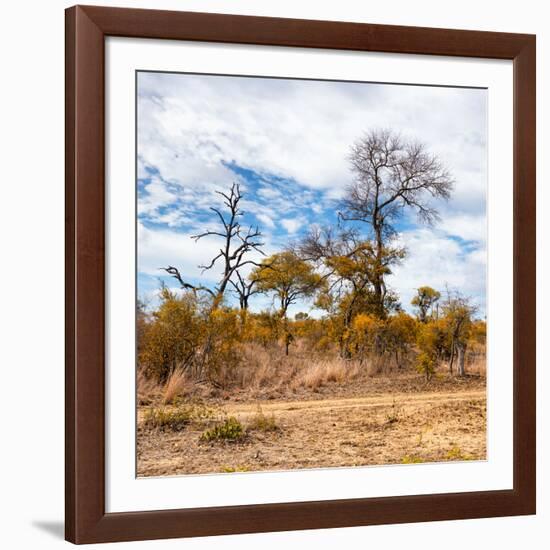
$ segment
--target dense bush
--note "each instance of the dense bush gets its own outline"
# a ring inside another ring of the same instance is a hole
[[[224,440],[232,442],[242,440],[246,434],[243,426],[235,417],[230,416],[221,423],[216,425],[210,429],[206,430],[201,436],[200,440],[208,442],[220,440]]]
[[[140,308],[138,319],[138,360],[141,373],[164,388],[164,399],[167,404],[189,390],[189,384],[206,381],[220,388],[250,384],[263,384],[262,380],[277,379],[280,360],[291,350],[310,353],[312,364],[321,364],[338,359],[355,362],[370,374],[414,365],[427,380],[431,379],[438,366],[446,362],[452,374],[454,364],[458,375],[464,375],[467,361],[484,362],[486,331],[485,321],[473,319],[473,310],[465,299],[459,296],[448,296],[440,309],[425,310],[416,318],[400,310],[382,317],[373,313],[368,300],[358,299],[352,308],[348,300],[334,308],[320,320],[302,313],[291,319],[269,311],[256,313],[198,299],[196,293],[191,291],[176,294],[162,287],[160,305],[151,314]],[[296,380],[302,380],[305,387],[319,386],[306,380],[324,380],[325,369],[317,368],[315,376],[310,371],[296,374]],[[333,370],[341,378],[349,378],[339,363]],[[352,310],[356,311],[348,321],[344,315]]]
[[[204,329],[204,321],[198,316],[196,298],[190,293],[179,296],[164,287],[161,291],[161,302],[157,310],[152,313],[149,320],[141,326],[138,344],[138,362],[145,370],[146,374],[164,383],[171,373],[178,368],[186,370],[193,366],[198,351],[201,343],[201,334]]]

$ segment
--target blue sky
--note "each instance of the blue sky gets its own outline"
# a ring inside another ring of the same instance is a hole
[[[485,90],[354,83],[158,73],[138,73],[138,296],[154,306],[161,278],[170,286],[178,286],[158,268],[171,264],[178,267],[187,280],[213,286],[220,273],[215,269],[202,273],[198,265],[208,263],[220,245],[213,236],[196,242],[190,236],[208,228],[215,229],[216,219],[209,207],[221,204],[216,190],[227,190],[233,182],[240,184],[243,194],[243,225],[258,225],[264,236],[266,254],[272,253],[304,234],[314,224],[324,225],[336,222],[336,206],[352,176],[348,162],[349,148],[367,129],[389,127],[407,137],[419,139],[446,164],[456,180],[454,193],[449,203],[438,203],[442,222],[431,228],[418,223],[414,215],[406,215],[399,224],[399,242],[408,249],[408,256],[387,281],[400,295],[403,307],[410,311],[410,301],[417,287],[426,284],[442,290],[447,285],[473,297],[482,315],[485,307],[486,235],[486,137],[487,99]],[[257,297],[250,306],[256,310],[271,306],[269,297]],[[315,314],[309,301],[297,304],[289,312],[306,311]]]

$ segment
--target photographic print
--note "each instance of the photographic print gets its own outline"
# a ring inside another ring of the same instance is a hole
[[[138,477],[448,462],[486,459],[486,339],[487,195],[487,89],[400,84],[138,71],[136,75],[136,201],[137,473]]]

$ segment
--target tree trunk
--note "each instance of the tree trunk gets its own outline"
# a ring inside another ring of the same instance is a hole
[[[453,336],[451,344],[451,354],[449,364],[449,372],[452,377],[453,371],[453,365],[455,353],[455,343],[454,336]]]
[[[340,354],[341,358],[346,359],[350,359],[351,357],[349,330],[351,323],[353,315],[353,308],[357,295],[355,293],[344,315],[344,332],[346,336],[342,335],[340,338]]]
[[[466,345],[463,343],[458,343],[457,346],[458,354],[457,363],[457,372],[458,376],[462,377],[465,376],[465,357]]]
[[[382,267],[383,247],[382,228],[377,220],[377,214],[375,213],[373,217],[373,228],[375,233],[376,243],[376,256],[373,285],[377,310],[377,314],[382,318],[385,316],[383,299],[383,284]]]

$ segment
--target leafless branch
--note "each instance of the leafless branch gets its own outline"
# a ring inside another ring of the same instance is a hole
[[[184,281],[179,271],[175,266],[169,266],[165,268],[158,268],[165,271],[179,282],[182,289],[190,290],[196,293],[199,291],[204,291],[208,293],[214,298],[215,295],[213,291],[207,287],[200,285],[193,285],[189,283]]]

